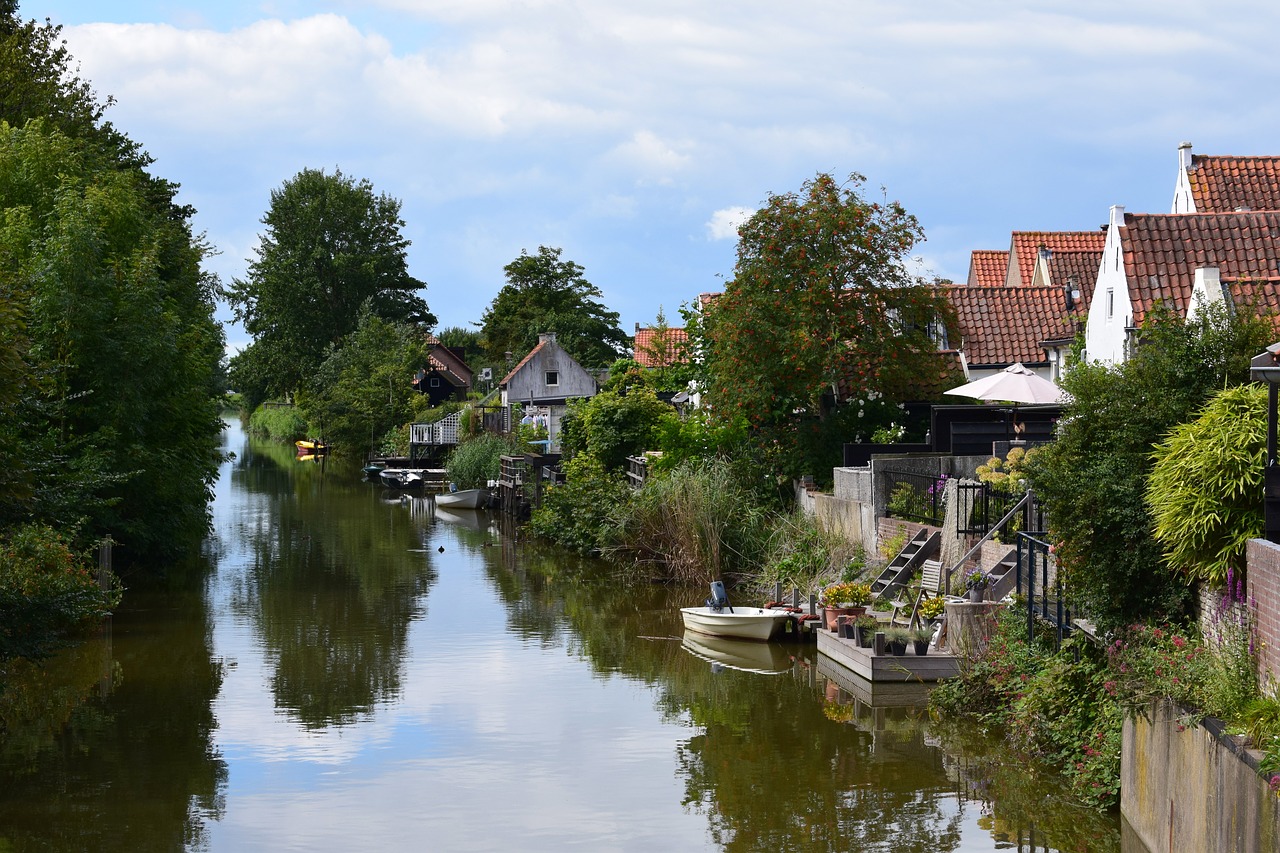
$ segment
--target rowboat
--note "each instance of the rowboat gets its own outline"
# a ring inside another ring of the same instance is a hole
[[[458,491],[440,493],[435,496],[436,507],[446,507],[450,509],[477,509],[484,503],[487,496],[487,490],[481,489],[471,489]]]
[[[789,620],[795,620],[795,614],[785,610],[750,607],[728,607],[701,606],[681,608],[683,624],[686,630],[710,636],[765,641],[772,639],[782,633]]]
[[[329,449],[328,445],[318,440],[305,439],[296,441],[295,445],[299,454],[319,454],[326,453]]]

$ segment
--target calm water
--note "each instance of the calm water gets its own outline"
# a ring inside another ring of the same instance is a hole
[[[874,851],[1121,850],[1117,821],[1074,808],[1053,789],[975,743],[943,745],[919,709],[877,707],[810,649],[686,647],[674,608],[703,599],[702,589],[619,588],[606,570],[504,533],[491,515],[436,512],[428,500],[400,500],[338,465],[298,464],[287,449],[250,444],[233,424],[215,505],[215,533],[194,566],[177,567],[166,589],[143,589],[137,582],[109,631],[37,669],[16,667],[0,715],[0,850],[442,851],[870,850]]]

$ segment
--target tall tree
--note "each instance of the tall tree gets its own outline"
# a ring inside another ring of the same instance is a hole
[[[855,173],[843,185],[824,173],[804,183],[800,192],[775,195],[741,227],[734,277],[702,317],[700,334],[712,407],[724,417],[745,416],[760,444],[781,450],[780,474],[821,473],[802,467],[830,467],[831,460],[812,459],[811,449],[822,446],[832,390],[845,386],[854,397],[900,401],[920,394],[920,377],[937,377],[942,363],[929,332],[933,324],[950,316],[948,303],[938,292],[913,278],[904,263],[923,234],[918,222],[896,202],[872,203],[858,195],[864,179]]]
[[[363,306],[382,319],[420,324],[428,331],[436,321],[418,292],[426,285],[408,274],[406,252],[410,242],[401,234],[400,202],[384,194],[375,194],[371,182],[307,168],[272,193],[270,208],[261,221],[267,227],[244,280],[236,280],[227,295],[237,317],[255,340],[231,362],[231,382],[254,405],[271,396],[290,394],[318,369],[330,350],[355,329]]]
[[[584,268],[574,262],[560,259],[562,249],[540,246],[536,255],[531,256],[522,250],[519,257],[504,267],[507,283],[499,292],[482,316],[482,335],[489,357],[499,363],[508,351],[518,358],[536,346],[540,333],[555,332],[560,345],[583,366],[604,367],[616,360],[629,346],[629,338],[618,326],[619,313],[610,311],[601,303],[602,292],[582,276]]]

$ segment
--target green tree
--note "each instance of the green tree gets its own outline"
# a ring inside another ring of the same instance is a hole
[[[237,318],[254,339],[248,348],[231,361],[231,381],[253,407],[265,399],[294,392],[318,369],[330,349],[356,328],[362,306],[385,319],[434,326],[435,318],[418,292],[426,285],[408,274],[406,253],[409,242],[401,233],[400,202],[374,190],[368,181],[306,168],[271,194],[271,206],[261,221],[267,227],[244,280],[236,279],[227,296]]]
[[[334,348],[298,395],[298,404],[310,424],[336,446],[348,448],[370,445],[388,431],[413,420],[413,401],[417,394],[409,383],[414,371],[427,362],[429,349],[425,337],[418,328],[406,323],[390,322],[367,310],[361,313],[356,329]]]
[[[831,467],[832,438],[825,427],[832,390],[846,387],[848,395],[894,400],[921,399],[921,379],[937,379],[944,365],[930,332],[936,322],[946,322],[951,312],[943,295],[910,276],[905,260],[924,235],[917,221],[896,202],[869,202],[858,194],[864,179],[855,173],[843,185],[824,173],[804,183],[801,192],[775,195],[741,227],[734,277],[702,318],[699,335],[706,359],[707,390],[714,412],[747,418],[757,443],[780,447],[781,474],[818,473]]]
[[[1249,385],[1226,389],[1215,396],[1192,422],[1179,425],[1155,448],[1155,464],[1148,480],[1147,495],[1155,524],[1154,532],[1171,567],[1192,580],[1206,581],[1220,588],[1233,576],[1242,577],[1248,540],[1262,535],[1264,519],[1262,498],[1266,443],[1268,394],[1264,387]]]
[[[501,364],[507,351],[519,358],[537,346],[539,333],[554,332],[560,345],[578,362],[589,367],[602,367],[610,364],[629,348],[629,338],[618,326],[619,313],[608,310],[600,300],[602,292],[582,276],[584,268],[574,262],[560,259],[561,250],[540,246],[536,255],[531,256],[523,250],[518,258],[504,267],[507,283],[499,292],[482,316],[482,336],[489,358]]]
[[[596,457],[608,471],[616,471],[625,468],[626,457],[657,449],[660,437],[678,418],[674,409],[668,404],[658,399],[652,389],[640,385],[621,391],[607,390],[589,399],[572,401],[567,415],[562,423],[562,443],[567,454],[587,453]]]
[[[14,438],[29,464],[30,500],[4,507],[25,517],[70,528],[83,521],[86,535],[109,533],[129,545],[126,556],[183,550],[207,528],[207,498],[216,472],[221,425],[214,386],[225,340],[213,317],[216,281],[200,270],[207,248],[192,236],[186,221],[153,197],[154,182],[137,168],[106,163],[97,149],[32,120],[19,130],[0,122],[0,263],[4,301],[18,305],[17,353],[28,373],[15,408]]]
[[[1038,451],[1026,466],[1033,488],[1046,509],[1059,563],[1075,599],[1102,627],[1180,616],[1190,599],[1188,584],[1169,569],[1157,540],[1146,491],[1155,445],[1179,424],[1188,420],[1216,391],[1249,381],[1248,360],[1265,346],[1271,334],[1269,324],[1246,310],[1231,314],[1219,306],[1188,322],[1158,305],[1143,326],[1139,344],[1130,360],[1114,368],[1078,359],[1061,382],[1071,398],[1058,425],[1056,440]]]
[[[437,337],[443,346],[462,351],[464,360],[474,371],[485,362],[485,353],[480,330],[454,326],[437,331]]]

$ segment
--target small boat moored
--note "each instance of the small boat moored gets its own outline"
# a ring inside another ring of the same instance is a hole
[[[734,607],[729,604],[722,581],[711,583],[712,596],[703,607],[681,607],[683,624],[686,630],[710,636],[765,641],[775,638],[787,629],[788,624],[796,621],[796,615],[788,610],[750,607]]]
[[[425,482],[423,475],[419,471],[412,469],[387,468],[377,474],[385,487],[399,489],[422,488]]]
[[[296,441],[295,444],[299,455],[308,454],[323,454],[328,452],[329,446],[323,442],[318,440],[305,439]]]
[[[446,507],[450,509],[476,509],[487,503],[488,493],[486,489],[471,489],[439,493],[434,497],[437,507]]]

